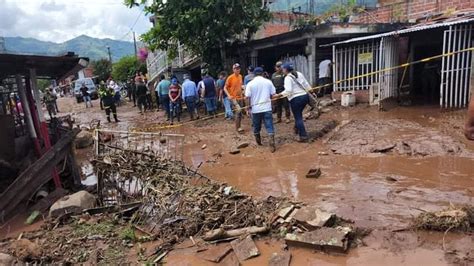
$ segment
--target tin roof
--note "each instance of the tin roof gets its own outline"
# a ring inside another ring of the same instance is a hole
[[[329,44],[321,45],[321,47],[324,47],[336,45],[345,44],[363,41],[375,39],[390,36],[395,36],[415,32],[432,29],[451,26],[459,24],[469,23],[474,21],[474,11],[469,13],[461,13],[454,17],[447,18],[440,20],[434,20],[425,22],[418,24],[402,29],[384,33],[366,36],[353,38],[343,41],[333,43]]]

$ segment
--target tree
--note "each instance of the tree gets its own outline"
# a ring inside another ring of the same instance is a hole
[[[238,41],[238,36],[244,36],[244,41],[248,41],[264,22],[271,18],[269,11],[262,7],[262,0],[181,0],[165,1],[153,1],[151,5],[145,6],[145,12],[155,15],[155,27],[140,37],[152,50],[156,49],[167,50],[172,58],[176,56],[178,44],[182,44],[193,54],[202,57],[204,61],[212,66],[220,66],[225,55],[225,45],[231,42]],[[126,5],[130,7],[146,4],[147,0],[125,0]]]
[[[100,59],[96,61],[94,61],[92,62],[93,74],[98,77],[98,80],[103,81],[101,80],[105,81],[110,77],[112,70],[112,66],[111,62],[107,59]]]
[[[120,60],[113,64],[112,69],[112,77],[117,81],[125,81],[129,78],[135,75],[136,71],[141,72],[145,74],[147,72],[146,67],[146,65],[142,62],[138,61],[136,57],[134,56],[127,56],[120,59]]]

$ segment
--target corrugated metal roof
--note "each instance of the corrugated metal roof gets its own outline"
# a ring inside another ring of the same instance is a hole
[[[459,24],[469,23],[474,21],[474,14],[471,13],[470,16],[468,16],[446,19],[441,22],[437,21],[433,21],[420,25],[411,26],[411,27],[394,31],[378,34],[360,37],[350,39],[343,41],[333,43],[329,44],[321,45],[321,47],[326,47],[336,45],[345,44],[362,41],[380,38],[383,37],[399,35],[420,31],[438,28],[442,27],[446,27]]]

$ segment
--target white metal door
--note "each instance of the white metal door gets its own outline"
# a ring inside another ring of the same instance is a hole
[[[379,88],[379,105],[383,104],[383,100],[397,97],[398,93],[398,68],[397,68],[399,60],[398,59],[398,43],[395,38],[391,37],[386,38],[382,38],[379,49],[382,56],[379,58],[380,62],[381,70],[379,73],[379,81],[380,79]]]
[[[470,87],[470,77],[472,57],[472,51],[467,50],[472,47],[472,25],[464,24],[466,25],[460,25],[450,26],[449,29],[444,31],[443,42],[443,53],[441,74],[440,95],[440,106],[443,108],[462,108],[467,106],[470,95],[469,91]]]

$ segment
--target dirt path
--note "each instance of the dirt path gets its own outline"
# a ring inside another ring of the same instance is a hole
[[[221,118],[200,122],[166,131],[186,134],[185,160],[188,165],[196,167],[202,163],[200,170],[203,174],[236,187],[240,190],[256,197],[264,197],[269,195],[284,196],[311,203],[345,218],[353,220],[357,226],[373,229],[373,233],[364,240],[366,246],[351,250],[347,256],[331,256],[302,249],[291,249],[293,256],[292,265],[379,265],[386,263],[393,265],[426,265],[467,264],[474,263],[474,237],[470,235],[449,233],[444,241],[447,252],[443,251],[443,233],[407,232],[392,233],[391,230],[408,227],[412,217],[424,210],[428,211],[437,210],[452,204],[474,204],[474,159],[472,155],[474,144],[466,142],[460,133],[464,117],[464,111],[441,113],[438,108],[421,107],[399,108],[386,112],[379,112],[374,108],[359,106],[351,109],[333,108],[317,120],[308,120],[306,124],[313,136],[317,136],[317,128],[335,119],[340,125],[343,121],[352,121],[350,125],[307,144],[293,142],[292,124],[276,124],[278,146],[276,154],[269,153],[268,148],[256,146],[250,133],[249,119],[244,120],[245,135],[234,133],[233,124]],[[101,124],[106,128],[125,130],[129,128],[158,126],[163,123],[163,112],[150,112],[140,117],[137,110],[127,103],[117,109],[121,123]],[[69,99],[60,99],[60,111],[72,113],[78,124],[86,124],[92,119],[105,120],[105,116],[95,103],[95,108],[87,109]],[[195,258],[192,251],[184,249],[171,253],[166,260],[173,265],[205,264],[202,260]],[[248,265],[264,265],[272,253],[280,249],[283,243],[263,240],[257,243],[263,254],[259,258],[249,261]],[[312,167],[320,167],[323,174],[319,179],[305,179],[306,172]],[[244,149],[237,155],[230,155],[229,150],[240,142],[249,142],[250,146]],[[420,152],[398,152],[405,144]],[[80,151],[80,159],[87,159],[91,153],[87,151]],[[206,143],[207,149],[200,149]]]

